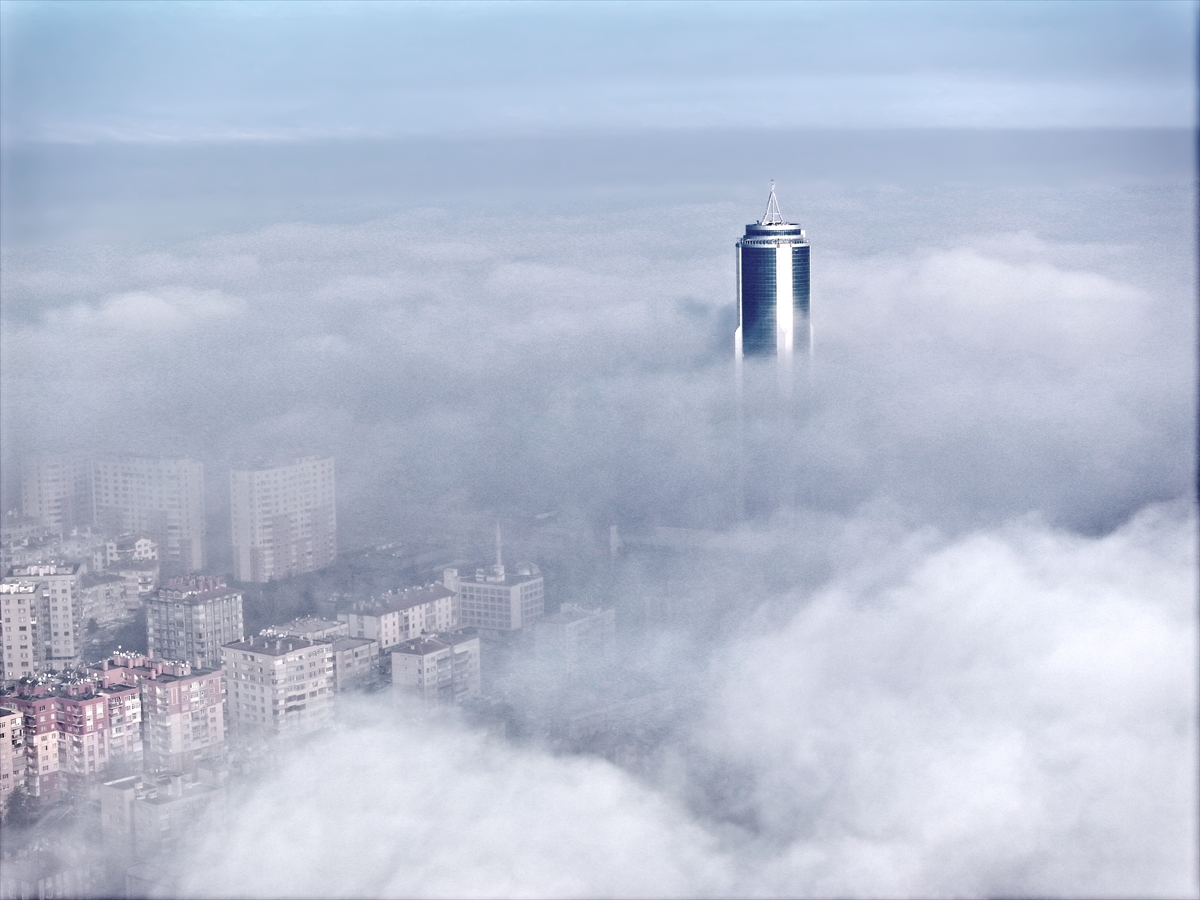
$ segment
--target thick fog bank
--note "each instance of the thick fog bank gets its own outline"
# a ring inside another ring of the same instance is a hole
[[[1024,519],[949,540],[927,530],[897,533],[865,518],[843,522],[844,560],[816,590],[774,598],[791,609],[779,627],[751,618],[705,645],[701,674],[676,663],[693,651],[682,645],[660,658],[661,678],[700,704],[638,777],[602,760],[505,745],[449,723],[421,723],[381,701],[358,708],[356,725],[285,758],[278,771],[248,791],[193,852],[172,889],[189,896],[1184,896],[1196,892],[1195,657],[1196,519],[1189,503],[1151,505],[1107,536],[1087,539]],[[771,535],[783,548],[807,542],[805,531],[780,528]]]
[[[1054,522],[1092,532],[1113,527],[1145,503],[1184,494],[1193,482],[1194,337],[1188,187],[1065,191],[828,190],[784,198],[812,236],[815,357],[789,403],[781,401],[771,374],[748,371],[744,430],[738,431],[732,375],[733,240],[758,209],[712,200],[594,211],[425,208],[356,224],[290,224],[171,242],[8,249],[4,257],[3,404],[6,504],[16,503],[16,454],[71,446],[201,457],[218,487],[231,460],[318,451],[337,457],[344,547],[421,536],[445,513],[576,509],[597,522],[726,527],[738,518],[736,472],[753,470],[745,492],[750,516],[801,506],[847,514],[865,502],[888,500],[911,510],[914,520],[958,529],[1038,510]],[[218,508],[210,521],[219,555],[226,525]],[[1078,237],[1064,224],[1063,204],[1074,206]]]

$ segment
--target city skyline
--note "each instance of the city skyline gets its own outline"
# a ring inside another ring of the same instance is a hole
[[[81,880],[96,855],[138,890],[181,896],[1193,896],[1196,884],[1195,58],[1195,4],[183,4],[0,3],[0,503],[60,524],[80,520],[87,474],[69,453],[102,460],[103,527],[150,533],[46,535],[11,516],[4,549],[18,583],[2,592],[5,664],[35,627],[43,653],[105,654],[109,668],[72,669],[0,690],[29,726],[24,760],[69,795],[105,794],[57,817],[13,791],[30,842],[59,827],[54,853]],[[174,582],[185,548],[170,493],[185,486],[205,579],[240,573],[241,522],[331,504],[338,552],[330,566],[298,572],[309,548],[287,538],[290,574],[261,582]],[[136,661],[157,603],[154,627],[186,654],[246,643],[222,678],[238,720],[202,680],[157,720],[194,773],[118,772],[135,704],[174,704],[165,661]],[[336,460],[330,503],[271,484],[270,501],[234,506],[240,460]],[[797,250],[812,240],[807,299],[816,348],[791,392],[778,390],[779,350],[801,348]],[[242,635],[220,635],[184,603],[229,587],[241,594]],[[87,562],[85,574],[15,575],[55,554]],[[804,244],[757,249],[753,229],[803,229]],[[738,325],[766,324],[756,343],[730,358]],[[159,470],[158,460],[192,460],[204,479]],[[194,814],[208,823],[180,841],[171,824]],[[773,178],[782,212],[759,216]],[[22,459],[49,454],[43,476]]]

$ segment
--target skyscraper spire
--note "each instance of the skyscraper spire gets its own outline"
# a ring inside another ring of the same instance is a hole
[[[777,200],[775,190],[775,183],[772,179],[771,184],[769,197],[764,215],[759,225],[777,225],[784,224],[784,220],[781,213]]]

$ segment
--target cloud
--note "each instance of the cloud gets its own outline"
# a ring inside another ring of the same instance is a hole
[[[895,533],[873,517],[844,520],[839,533],[853,547],[829,580],[812,591],[774,598],[792,610],[778,629],[749,620],[715,645],[704,673],[682,668],[658,673],[693,711],[684,717],[660,765],[637,778],[603,760],[493,743],[450,722],[429,721],[380,700],[355,708],[344,730],[284,755],[279,768],[239,799],[182,866],[180,891],[186,896],[994,896],[998,895],[1177,896],[1195,893],[1196,688],[1194,611],[1197,523],[1189,504],[1152,505],[1105,538],[1085,538],[1026,519],[951,540],[926,531]],[[772,553],[812,539],[807,531],[776,528]],[[683,591],[692,606],[729,600],[706,597],[695,574]],[[759,535],[728,535],[733,543],[767,552]],[[745,581],[758,563],[752,554],[738,574]],[[885,576],[871,559],[891,555]]]
[[[160,333],[171,333],[193,328],[208,319],[231,317],[242,311],[242,304],[236,299],[222,296],[219,291],[197,291],[187,288],[169,287],[156,292],[129,292],[108,297],[97,306],[78,304],[65,311],[52,310],[47,313],[46,328],[53,330],[69,329],[108,335],[115,332],[123,332],[137,336]]]

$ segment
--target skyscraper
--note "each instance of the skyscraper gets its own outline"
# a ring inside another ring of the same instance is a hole
[[[281,466],[231,471],[231,505],[235,579],[244,582],[263,582],[320,569],[332,564],[336,557],[336,524],[334,462],[332,458],[308,457]]]
[[[748,356],[773,356],[789,359],[794,352],[807,353],[811,347],[809,259],[809,247],[804,230],[797,224],[785,222],[780,211],[772,182],[767,208],[761,221],[746,225],[745,234],[737,243],[738,325],[735,335],[735,354],[738,359]]]

